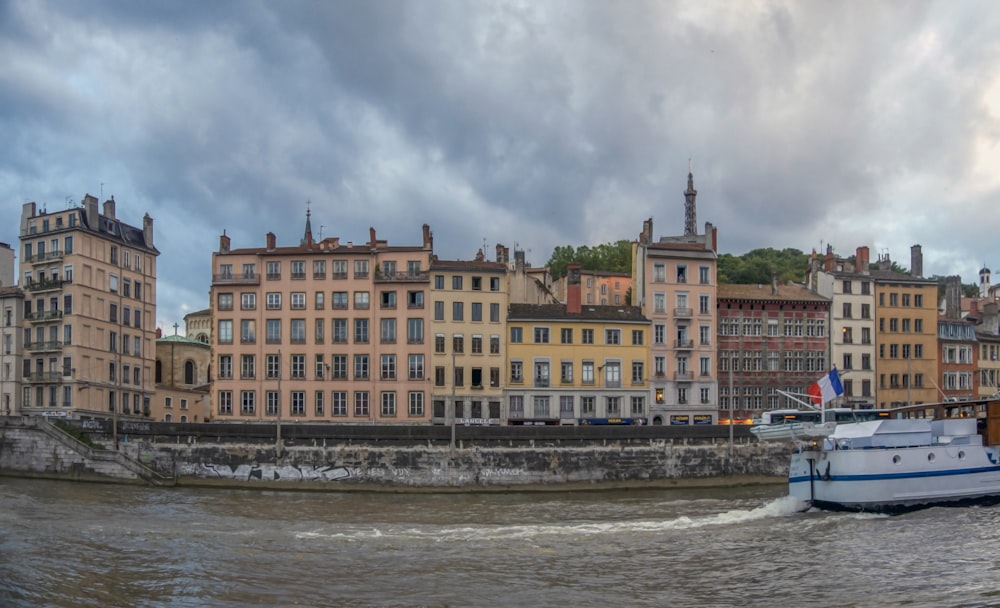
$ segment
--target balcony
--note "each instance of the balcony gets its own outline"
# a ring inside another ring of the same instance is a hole
[[[407,272],[407,271],[391,273],[385,273],[378,271],[374,274],[374,280],[376,283],[395,282],[429,282],[429,272]]]
[[[49,383],[62,381],[63,377],[62,372],[48,372],[41,372],[29,373],[22,378],[26,382],[36,382]]]
[[[39,264],[46,263],[57,260],[61,260],[64,256],[64,251],[51,251],[51,252],[33,255],[25,259],[25,263],[32,264]]]
[[[63,343],[59,341],[44,341],[42,342],[35,342],[29,343],[24,346],[25,350],[29,352],[42,352],[57,351],[62,349]]]
[[[692,349],[694,345],[693,340],[687,340],[682,339],[674,341],[674,349]]]
[[[31,321],[42,321],[57,320],[63,318],[63,312],[60,310],[51,310],[49,311],[41,311],[35,312],[25,315],[25,319]]]
[[[693,318],[693,310],[690,308],[675,308],[673,311],[673,316],[676,318]]]
[[[677,371],[674,375],[674,381],[691,381],[693,378],[693,372],[689,371]]]
[[[253,274],[234,275],[232,274],[213,274],[212,280],[213,284],[222,285],[260,285],[260,277],[255,273]]]
[[[62,289],[63,285],[71,284],[73,280],[65,279],[56,279],[44,280],[33,281],[25,286],[25,290],[33,292],[41,292]]]

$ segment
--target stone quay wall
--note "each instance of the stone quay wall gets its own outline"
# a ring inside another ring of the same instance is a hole
[[[730,445],[727,427],[673,429],[669,427],[457,427],[452,445],[449,427],[347,427],[287,425],[279,431],[275,425],[119,423],[119,452],[124,462],[138,463],[181,485],[204,485],[285,489],[410,491],[415,490],[523,490],[782,483],[787,474],[791,445],[782,443],[759,443],[741,428]],[[0,473],[63,475],[68,478],[81,478],[80,470],[121,480],[143,482],[149,476],[129,477],[129,472],[97,470],[102,453],[92,450],[91,459],[71,468],[69,456],[56,456],[51,445],[57,441],[37,428],[24,428],[14,434],[11,427],[0,427]],[[81,426],[95,442],[110,446],[115,441],[107,423],[84,421]]]

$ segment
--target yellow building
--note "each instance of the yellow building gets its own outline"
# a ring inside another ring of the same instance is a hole
[[[507,265],[502,261],[493,262],[485,261],[481,250],[474,261],[433,260],[431,264],[432,284],[431,288],[433,348],[431,363],[433,370],[432,398],[433,402],[432,423],[445,424],[455,421],[459,424],[500,424],[503,394],[501,377],[505,362],[505,327],[507,303]]]
[[[305,234],[298,246],[278,247],[274,233],[268,233],[264,248],[231,249],[229,236],[221,236],[219,251],[213,253],[211,299],[213,323],[211,341],[216,372],[213,390],[213,421],[279,420],[320,421],[347,423],[426,423],[430,420],[429,387],[426,366],[431,351],[425,336],[432,241],[429,226],[423,225],[423,243],[415,246],[390,246],[371,229],[369,242],[357,245],[333,237],[314,243],[308,213]]]
[[[141,417],[149,412],[154,385],[157,250],[153,243],[153,219],[145,214],[141,229],[118,220],[114,198],[103,203],[103,212],[98,211],[98,199],[86,194],[81,206],[50,213],[30,202],[23,206],[20,225],[21,257],[21,283],[25,293],[21,412],[29,414],[77,418]]]
[[[648,422],[650,394],[647,365],[650,322],[637,307],[619,306],[580,305],[579,267],[570,267],[567,304],[511,304],[507,318],[508,329],[505,420],[507,424],[641,424]]]
[[[875,293],[875,334],[877,383],[875,401],[879,409],[914,404],[938,402],[942,400],[934,379],[938,377],[938,309],[937,305],[938,289],[936,281],[922,278],[922,258],[919,245],[911,249],[911,268],[909,274],[892,271],[888,255],[879,258],[879,270],[871,270]]]

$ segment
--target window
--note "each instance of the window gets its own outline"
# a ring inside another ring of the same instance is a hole
[[[391,417],[396,416],[396,393],[392,391],[385,391],[381,393],[381,416]]]
[[[666,281],[665,274],[665,265],[662,263],[655,263],[653,269],[653,277],[652,281],[658,283],[663,283]]]
[[[444,301],[434,301],[434,320],[439,321],[445,320],[444,307]]]
[[[241,379],[255,379],[255,355],[249,354],[241,355]]]
[[[256,309],[256,293],[241,293],[241,310],[252,310]]]
[[[355,260],[354,265],[354,278],[359,279],[364,279],[368,278],[369,274],[369,264],[368,260]],[[366,416],[367,414],[367,406],[366,408]]]
[[[453,352],[458,353],[464,353],[464,336],[461,334],[455,334],[453,337]]]
[[[710,284],[710,268],[707,266],[699,266],[699,284]]]
[[[396,309],[396,291],[383,291],[380,295],[380,307],[384,309]]]
[[[324,307],[324,292],[320,291],[316,291],[314,296],[315,305],[314,306],[316,310],[322,310]]]
[[[445,353],[445,334],[435,334],[435,340],[434,353]]]
[[[560,381],[565,384],[573,383],[573,361],[562,361],[561,364],[561,370]]]
[[[482,303],[475,302],[471,304],[471,320],[474,322],[482,322]]]
[[[326,260],[313,260],[313,279],[325,279],[326,273]]]
[[[644,342],[644,330],[632,330],[632,345],[642,345]]]
[[[281,308],[281,292],[268,292],[266,295],[266,308],[270,310],[277,310]]]
[[[365,291],[358,291],[354,293],[354,305],[355,309],[369,309],[369,292]]]
[[[280,377],[280,359],[278,355],[272,354],[265,355],[265,377],[269,379],[276,379]]]
[[[331,394],[331,416],[347,416],[347,391],[333,391]]]
[[[291,295],[291,309],[306,309],[306,294],[303,292],[292,292]]]
[[[332,292],[332,308],[337,309],[348,309],[348,292]]]
[[[413,391],[408,393],[408,412],[410,416],[419,417],[424,415],[424,392]]]
[[[510,327],[510,343],[523,343],[523,328],[519,327]]]
[[[392,354],[383,354],[380,359],[380,378],[383,380],[396,380],[396,356]]]
[[[331,360],[331,371],[333,379],[342,380],[347,379],[348,375],[347,370],[347,355],[332,355]]]
[[[424,308],[424,291],[407,291],[407,307],[411,309],[420,309]]]
[[[644,381],[644,363],[641,361],[632,361],[632,384],[642,384]]]
[[[220,379],[231,379],[233,371],[232,368],[232,355],[219,355],[219,370],[218,374]]]
[[[460,276],[452,276],[452,290],[462,290],[463,286],[463,278]]]
[[[228,311],[233,309],[233,293],[219,293],[217,297],[217,306],[218,310],[223,311]]]
[[[464,318],[464,306],[463,302],[453,302],[453,321],[462,321]]]
[[[609,362],[604,365],[605,379],[605,387],[610,388],[619,388],[621,385],[621,367],[619,362]]]
[[[332,275],[331,275],[333,279],[347,279],[347,260],[334,260],[332,263]],[[346,401],[346,395],[345,398]]]
[[[434,275],[434,290],[444,290],[445,277],[442,275]]]
[[[500,278],[496,277],[490,277],[490,291],[496,292],[500,291]]]
[[[482,278],[477,276],[471,277],[471,289],[475,291],[482,291]]]
[[[549,327],[534,327],[534,343],[549,343]]]
[[[219,407],[217,412],[221,415],[232,415],[233,411],[233,398],[232,391],[225,390],[227,391],[219,391],[218,396]]]
[[[336,318],[333,321],[333,343],[348,343],[348,319]]]
[[[306,375],[306,370],[305,355],[301,354],[293,354],[291,357],[291,379],[305,379]]]
[[[368,343],[369,339],[369,323],[368,319],[355,319],[354,328],[354,343]]]
[[[621,329],[605,329],[605,343],[609,345],[616,345],[621,344]]]
[[[368,355],[354,355],[354,379],[369,379],[369,359]]]
[[[594,371],[594,362],[586,360],[582,362],[581,369],[581,382],[585,384],[594,384],[595,380]]]
[[[490,354],[500,354],[500,339],[498,335],[490,335]]]
[[[218,342],[221,344],[232,344],[233,338],[233,324],[232,320],[220,320],[218,324]]]
[[[482,335],[473,335],[471,342],[471,354],[482,354]]]
[[[303,344],[306,340],[306,324],[305,319],[292,319],[290,326],[290,339],[292,344]]]
[[[523,383],[523,363],[518,360],[512,360],[510,366],[510,382],[517,384]]]
[[[267,280],[276,280],[280,279],[281,275],[281,267],[280,262],[274,261],[266,262],[265,271]]]
[[[490,303],[490,322],[496,323],[500,322],[500,305],[497,303]]]
[[[561,344],[572,344],[573,342],[572,338],[573,334],[572,328],[561,328],[560,332],[561,340]]]
[[[396,343],[396,318],[383,318],[380,322],[380,339],[381,343]]]
[[[423,318],[411,318],[407,320],[407,342],[410,344],[422,344],[424,340]]]
[[[420,354],[412,354],[408,356],[408,379],[413,380],[422,380],[424,377],[424,355]]]
[[[255,343],[255,321],[251,319],[243,319],[241,322],[241,344],[251,344]]]
[[[240,411],[241,415],[255,415],[255,398],[256,394],[255,391],[249,390],[241,391],[241,409]]]

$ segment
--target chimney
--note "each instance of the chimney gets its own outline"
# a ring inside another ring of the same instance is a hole
[[[88,226],[92,229],[99,229],[98,203],[98,199],[88,194],[84,197],[84,204],[86,211],[86,218]]]
[[[370,227],[369,231],[370,233],[370,237],[369,246],[373,248],[377,246],[376,235],[376,231],[374,227]]]
[[[978,299],[973,298],[970,302],[970,307],[969,316],[974,318],[975,320],[979,320],[979,303]]]
[[[223,253],[226,254],[230,252],[231,240],[226,234],[224,229],[224,233],[220,236],[219,245],[219,253]]]
[[[266,247],[267,251],[274,251],[276,248],[276,235],[272,232],[268,232],[266,235]]]
[[[961,306],[961,278],[957,275],[952,275],[945,278],[945,311],[944,316],[949,319],[956,319],[960,318]]]
[[[920,244],[911,246],[911,262],[910,275],[914,277],[923,278],[922,261],[922,253]]]
[[[778,296],[778,277],[777,273],[772,273],[772,279],[771,283],[772,293],[773,296]]]
[[[476,262],[483,262],[485,259],[484,253],[483,253],[482,249],[479,249],[476,254],[475,259]]]
[[[156,339],[158,339],[162,338],[162,328],[157,327],[156,330],[155,335]]]
[[[506,262],[503,255],[503,245],[498,243],[496,246],[496,262],[502,263]]]
[[[577,263],[572,263],[567,266],[567,280],[566,313],[579,315],[581,311],[581,278],[580,274],[581,268],[581,264]]]
[[[151,247],[153,246],[153,219],[147,212],[143,218],[143,233],[146,246]]]
[[[423,247],[426,249],[433,249],[433,237],[432,233],[428,224],[423,224],[422,228],[423,242]]]
[[[835,269],[835,263],[832,246],[828,244],[824,260],[824,264],[823,267],[826,272],[833,272]]]
[[[103,215],[109,219],[116,220],[115,211],[115,202],[112,195],[112,197],[103,203]]]
[[[514,256],[515,264],[514,264],[516,272],[523,272],[525,267],[525,254],[523,250],[515,250]]]
[[[706,231],[706,235],[710,235],[711,239],[711,249],[714,253],[718,251],[717,242],[717,229],[714,225],[707,221],[705,225]]]
[[[856,258],[855,262],[856,268],[856,272],[860,274],[869,274],[869,261],[870,257],[869,248],[866,246],[861,246],[856,249]]]
[[[653,226],[653,222],[652,218],[649,218],[643,222],[643,227],[642,231],[640,235],[640,243],[645,244],[651,243],[652,239]]]

